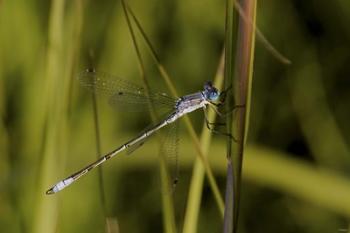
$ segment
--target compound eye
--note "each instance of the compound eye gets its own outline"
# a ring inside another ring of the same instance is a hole
[[[210,100],[213,100],[214,101],[218,99],[219,97],[219,95],[217,91],[216,90],[210,93]]]

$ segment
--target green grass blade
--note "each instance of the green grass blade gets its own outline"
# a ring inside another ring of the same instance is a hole
[[[101,140],[100,133],[98,105],[95,93],[92,93],[93,116],[94,122],[95,137],[96,143],[96,159],[98,159],[102,156],[103,156],[101,149]],[[107,209],[105,197],[105,189],[104,184],[103,171],[101,166],[99,166],[98,169],[99,194],[100,198],[101,206],[103,210],[105,217],[107,217]]]
[[[164,227],[165,232],[170,233],[175,233],[176,231],[175,216],[172,195],[169,195],[170,185],[170,180],[169,175],[166,164],[166,159],[164,154],[160,153],[159,158],[160,172],[162,192],[163,221]],[[148,82],[146,78],[146,74],[145,69],[142,58],[136,39],[130,20],[128,12],[125,1],[121,0],[124,14],[126,19],[127,23],[132,39],[133,43],[137,56],[139,64],[140,70],[140,75],[144,83],[145,88],[149,94],[149,87]],[[154,104],[150,101],[150,111],[151,117],[153,122],[156,123],[157,117]],[[161,143],[159,136],[159,143]]]
[[[227,171],[234,174],[227,174],[228,178],[234,176],[233,182],[230,186],[228,183],[226,194],[231,195],[226,197],[226,204],[224,226],[224,232],[235,232],[237,227],[240,197],[240,189],[242,165],[244,148],[248,130],[251,88],[253,69],[255,34],[256,4],[256,0],[250,0],[242,1],[242,6],[243,14],[247,19],[239,18],[239,25],[237,37],[237,48],[235,62],[235,66],[233,66],[233,41],[234,19],[233,10],[234,0],[227,2],[226,27],[226,33],[225,44],[226,48],[225,75],[226,86],[233,84],[235,96],[234,101],[229,103],[246,107],[237,109],[237,119],[233,119],[231,115],[227,120],[228,129],[237,138],[238,144],[233,144],[231,140],[228,140],[228,169],[233,162],[234,168]],[[233,189],[233,192],[228,190]],[[233,120],[236,122],[233,124]]]
[[[300,155],[290,154],[270,147],[248,144],[245,149],[245,154],[243,167],[242,171],[244,180],[258,187],[276,192],[285,197],[291,198],[306,205],[311,208],[315,207],[338,214],[346,218],[350,218],[350,183],[350,179],[344,175],[338,172],[316,167],[313,163],[300,159],[296,159]],[[153,167],[157,155],[153,152],[158,146],[156,141],[152,139],[142,151],[134,153],[139,159],[127,160],[122,164],[115,163],[113,169],[120,170],[124,169],[127,170],[131,168],[136,169],[140,169],[145,167]],[[226,174],[226,158],[219,156],[210,156],[208,158],[213,170],[216,174],[224,177]],[[210,147],[210,151],[219,154],[225,153],[225,143],[220,140],[213,140]],[[183,138],[183,145],[184,153],[191,153],[191,141],[188,136]],[[191,168],[193,163],[193,158],[186,156],[182,157],[182,164],[184,168]],[[142,154],[146,154],[150,156],[137,156]]]
[[[213,173],[207,160],[201,148],[199,139],[188,116],[184,116],[186,127],[190,135],[193,142],[199,158],[202,162],[206,172],[210,186],[217,204],[219,211],[223,216],[224,208],[224,203],[217,184],[214,177]],[[144,39],[146,44],[150,51],[153,57],[159,71],[166,84],[170,91],[175,97],[179,96],[173,83],[172,82],[170,77],[163,65],[161,63],[151,43],[147,38],[146,34],[142,28],[140,22],[132,11],[130,7],[128,9]]]
[[[250,18],[247,17],[241,6],[237,0],[234,0],[234,6],[242,19],[247,23],[251,24],[254,28],[255,26],[255,33],[257,37],[257,38],[264,46],[277,60],[286,65],[290,65],[291,63],[291,61],[274,47],[265,36],[259,28],[258,26],[254,25]]]
[[[193,169],[193,174],[191,180],[188,197],[185,216],[184,220],[183,233],[188,233],[197,232],[197,226],[201,200],[202,194],[203,183],[205,172],[204,168],[200,159],[198,157],[195,161]],[[200,140],[202,150],[205,156],[208,156],[209,145],[211,144],[211,139],[212,135],[204,122]],[[223,76],[224,52],[221,57],[217,72],[214,81],[214,86],[220,89],[223,85]],[[213,110],[209,109],[208,116],[209,122],[215,122],[216,114]]]
[[[349,145],[346,141],[338,124],[336,117],[328,103],[326,87],[322,78],[322,68],[316,58],[315,49],[310,49],[303,52],[295,66],[294,72],[290,74],[288,78],[291,96],[292,104],[299,122],[302,131],[314,158],[319,166],[325,166],[340,171],[346,172],[349,168],[350,158],[349,159],[350,150]],[[331,153],[338,156],[329,156]]]
[[[65,146],[62,142],[59,147],[57,141],[60,141],[60,135],[64,134],[65,121],[66,115],[63,110],[65,105],[64,99],[62,95],[65,90],[64,88],[67,81],[66,77],[62,77],[61,68],[64,67],[62,58],[63,52],[63,46],[62,39],[63,27],[64,9],[65,1],[58,1],[52,1],[49,24],[48,46],[47,53],[46,76],[46,84],[44,93],[46,102],[46,105],[44,109],[46,109],[46,137],[44,141],[42,162],[40,178],[38,190],[43,190],[37,194],[37,208],[34,214],[33,232],[56,232],[56,225],[58,212],[57,205],[57,198],[50,198],[45,195],[44,191],[54,179],[53,174],[56,174],[57,153],[61,152]]]
[[[348,198],[350,194],[350,179],[331,171],[315,167],[314,165],[299,159],[294,159],[292,155],[273,149],[260,146],[247,146],[243,173],[245,178],[259,185],[277,190],[299,199],[317,206],[320,206],[329,210],[350,218],[350,199]]]
[[[236,173],[234,185],[235,189],[234,190],[235,205],[234,212],[234,232],[237,228],[239,211],[240,197],[240,187],[244,148],[247,137],[249,125],[249,120],[251,100],[251,92],[253,73],[253,67],[255,43],[255,36],[256,10],[257,4],[256,0],[250,0],[245,2],[244,10],[249,19],[251,20],[252,24],[242,23],[241,22],[242,28],[238,30],[238,35],[236,65],[237,76],[235,88],[236,99],[238,105],[245,105],[245,108],[238,110],[236,125],[234,128],[235,135],[238,135],[238,141],[240,141],[238,148],[238,154],[237,163],[235,169]]]

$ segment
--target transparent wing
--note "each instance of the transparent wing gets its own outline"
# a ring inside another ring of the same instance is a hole
[[[141,140],[139,140],[139,141],[128,148],[127,147],[126,154],[128,155],[132,153],[139,148],[144,145],[144,144],[148,139],[150,137],[146,137]],[[155,125],[156,124],[152,123],[139,133],[139,137],[140,136],[144,134],[155,127]],[[161,122],[167,119],[173,112],[174,111],[171,111],[169,112],[165,114],[164,113],[162,117],[159,117],[159,122]],[[171,125],[176,124],[177,124],[177,120],[176,122],[170,125],[171,126],[165,126],[172,128],[173,126]],[[156,125],[158,123],[157,121]]]
[[[164,153],[166,160],[169,175],[172,186],[170,192],[172,194],[175,190],[176,186],[178,182],[179,172],[178,156],[179,134],[179,121],[175,121],[169,128],[164,139],[163,144],[162,142],[160,153]]]
[[[128,148],[127,147],[126,154],[129,155],[142,146],[143,146],[146,141],[147,141],[149,137],[145,137],[145,138],[139,141]],[[141,132],[139,135],[142,135],[154,127],[154,124],[151,124],[142,131]]]
[[[166,164],[171,183],[170,191],[165,194],[170,194],[174,193],[177,184],[179,179],[178,149],[179,141],[179,121],[175,121],[175,122],[167,126],[167,128],[164,132],[161,143],[160,150],[161,156],[164,156],[166,160]],[[128,148],[126,152],[128,155],[132,153],[143,145],[147,141],[149,137],[146,137]],[[145,129],[140,133],[140,137],[142,135],[154,127],[154,123]],[[167,116],[171,114],[168,112]],[[163,117],[162,120],[166,120]]]
[[[120,78],[109,74],[104,72],[98,72],[89,69],[80,73],[79,78],[78,76],[80,82],[83,87],[97,94],[105,95],[105,96],[109,97],[109,102],[112,106],[124,111],[137,111],[139,112],[148,110],[150,102],[156,105],[157,108],[170,109],[174,107],[176,100],[169,96],[164,93],[160,93],[151,91],[148,94],[145,89],[142,87]]]
[[[141,140],[135,144],[131,146],[126,150],[126,154],[129,155],[139,148],[143,145],[144,145],[144,144],[148,139],[148,137],[145,138]]]

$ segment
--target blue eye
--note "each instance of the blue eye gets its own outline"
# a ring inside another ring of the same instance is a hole
[[[213,86],[211,82],[206,82],[204,86],[204,92],[203,92],[205,96],[205,98],[211,101],[215,101],[219,99],[220,95],[218,90]]]
[[[209,95],[209,99],[213,101],[214,101],[218,100],[219,96],[219,94],[216,90],[215,92],[211,92]]]

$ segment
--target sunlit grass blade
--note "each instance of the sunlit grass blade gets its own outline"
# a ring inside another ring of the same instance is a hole
[[[198,157],[194,162],[193,172],[189,189],[189,193],[187,203],[185,216],[184,220],[183,233],[197,232],[197,228],[198,218],[200,211],[200,206],[202,195],[203,183],[205,172],[202,162]],[[211,139],[212,135],[204,122],[202,129],[200,140],[202,150],[205,156],[208,156],[209,145],[211,144]],[[224,54],[224,50],[219,63],[216,75],[214,79],[214,86],[221,89],[223,85],[223,76]],[[216,113],[210,109],[208,113],[208,122],[215,122],[216,117]]]
[[[247,146],[243,175],[246,179],[259,185],[270,188],[297,198],[306,202],[329,210],[350,218],[350,199],[348,198],[350,194],[350,180],[344,176],[325,169],[317,168],[312,164],[299,159],[291,158],[294,156],[272,148],[268,148],[261,146]]]
[[[228,173],[233,171],[233,174],[227,174],[228,179],[232,176],[234,177],[232,185],[228,184],[226,193],[231,196],[226,197],[224,228],[224,232],[235,232],[237,228],[239,210],[241,177],[242,165],[244,148],[248,130],[249,120],[250,99],[253,70],[255,35],[256,1],[252,0],[242,1],[241,7],[243,11],[242,15],[247,16],[246,20],[239,16],[235,64],[233,62],[233,56],[234,52],[233,47],[234,37],[233,39],[234,21],[234,15],[233,10],[234,0],[228,0],[227,4],[226,23],[226,33],[225,44],[226,48],[225,73],[225,81],[227,87],[233,84],[234,90],[234,99],[227,104],[244,106],[236,109],[235,119],[232,119],[232,115],[228,116],[227,123],[228,129],[235,137],[238,142],[234,143],[228,139],[227,147],[228,153],[227,155],[228,163],[233,163],[233,170],[228,168]],[[233,188],[233,192],[228,191]]]
[[[163,218],[164,228],[165,232],[170,233],[175,233],[176,231],[175,217],[173,200],[172,195],[168,195],[170,188],[170,182],[169,173],[167,167],[165,156],[167,156],[160,152],[159,158],[160,172],[162,195]],[[148,82],[146,78],[146,74],[144,65],[140,51],[137,42],[129,16],[125,1],[121,0],[124,14],[126,19],[127,23],[132,39],[133,43],[137,56],[139,64],[140,70],[140,75],[144,83],[144,86],[147,91],[147,94],[149,94],[149,87]],[[150,113],[153,123],[156,123],[157,119],[157,115],[155,109],[154,102],[153,104],[150,100],[149,105],[150,109]],[[159,143],[161,143],[159,136],[158,138]]]
[[[315,167],[315,165],[302,159],[296,159],[294,155],[274,148],[263,146],[248,144],[245,149],[245,157],[242,171],[243,179],[267,191],[272,190],[282,196],[295,201],[300,202],[311,208],[317,207],[330,212],[336,213],[348,219],[350,218],[350,182],[349,178],[337,172]],[[138,159],[132,160],[127,160],[121,166],[117,164],[117,168],[129,169],[128,168],[140,169],[145,166],[151,167],[156,156],[153,152],[157,145],[156,141],[149,141],[149,148],[145,148],[142,152],[153,156],[142,156]],[[213,169],[218,175],[223,176],[227,173],[227,166],[226,159],[221,156],[210,156],[208,158]],[[210,147],[210,151],[214,151],[218,154],[225,154],[225,143],[220,140],[213,140]],[[192,144],[189,137],[183,138],[183,145],[184,153],[191,153],[190,145]],[[183,156],[182,161],[183,167],[188,168],[192,167],[193,162],[193,158]]]
[[[119,233],[120,231],[119,225],[117,219],[113,218],[106,218],[106,229],[105,229],[107,233]]]
[[[221,195],[216,181],[215,180],[213,173],[207,160],[201,148],[199,139],[188,116],[184,116],[186,127],[190,135],[193,142],[198,155],[204,166],[208,179],[210,187],[214,195],[219,211],[223,216],[224,208],[224,204],[223,199]],[[173,96],[177,97],[179,96],[173,83],[169,75],[164,67],[161,63],[151,43],[148,39],[146,34],[142,28],[140,23],[130,7],[127,8],[133,18],[135,23],[141,34],[145,42],[151,53],[159,71],[166,84]]]
[[[46,114],[46,136],[43,142],[43,155],[41,165],[40,179],[38,189],[43,191],[38,192],[36,202],[37,208],[34,213],[34,222],[33,226],[34,232],[56,232],[56,227],[58,211],[57,206],[57,199],[47,198],[44,193],[45,187],[55,178],[53,177],[57,168],[57,153],[63,152],[66,144],[64,144],[61,136],[65,134],[66,113],[64,111],[68,99],[62,98],[67,90],[68,79],[62,75],[63,59],[63,44],[62,39],[63,27],[64,9],[65,1],[53,1],[51,7],[49,20],[48,43],[47,55],[46,74],[44,97],[46,101],[45,106]],[[57,141],[61,141],[59,147]]]

